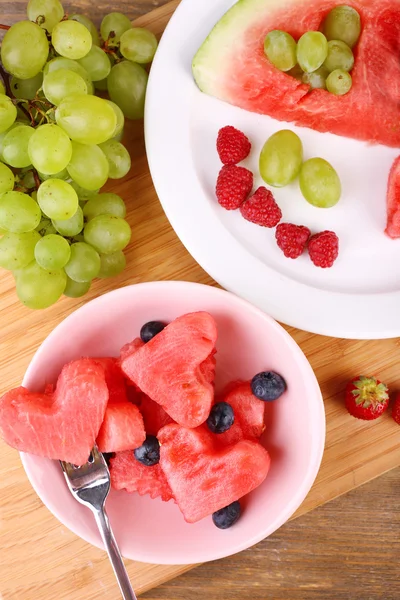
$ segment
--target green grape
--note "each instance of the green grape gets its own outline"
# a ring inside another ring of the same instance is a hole
[[[28,79],[33,77],[39,73],[43,68],[47,60],[49,51],[49,44],[44,30],[34,23],[27,21],[20,21],[11,26],[4,36],[1,46],[1,61],[4,67],[10,74],[22,79]]]
[[[15,128],[8,132],[4,138],[3,143],[2,155],[6,163],[15,168],[23,168],[31,165],[31,160],[29,156],[28,149],[29,142],[35,131],[32,127],[23,125]]]
[[[124,130],[122,130],[122,131],[118,133],[112,138],[110,139],[117,142],[121,142],[124,136]]]
[[[31,192],[30,196],[35,200],[36,203],[37,201],[37,193],[38,192],[35,191]],[[39,226],[36,229],[37,231]]]
[[[16,275],[16,289],[18,297],[24,305],[32,309],[43,309],[49,307],[57,301],[63,293],[66,285],[66,274],[62,269],[50,271],[46,270],[41,267],[34,261],[25,267],[19,270]]]
[[[0,164],[0,194],[9,191],[13,190],[15,181],[14,175],[10,168],[1,162]]]
[[[43,237],[38,242],[35,247],[35,258],[37,263],[43,268],[48,270],[61,269],[66,265],[70,258],[71,251],[70,250],[70,246],[67,240],[59,235],[51,234]]]
[[[68,219],[58,220],[52,220],[53,225],[57,231],[59,233],[63,236],[70,237],[77,235],[82,231],[84,224],[84,219],[82,210],[79,205],[75,213],[72,217]]]
[[[38,90],[41,88],[43,80],[43,73],[39,72],[36,76],[28,79],[21,79],[14,76],[11,77],[10,84],[11,90],[14,96],[21,99],[32,100],[36,97]]]
[[[121,35],[126,31],[132,28],[132,25],[130,21],[126,16],[118,12],[114,12],[109,14],[104,17],[101,23],[100,30],[101,35],[104,41],[108,40],[110,38],[113,44],[117,44],[120,40]]]
[[[88,282],[97,277],[100,269],[100,256],[92,246],[84,242],[78,242],[71,245],[71,254],[70,259],[65,268],[65,270],[69,278],[77,282]]]
[[[323,32],[328,40],[339,40],[344,42],[351,48],[356,44],[361,32],[361,22],[359,13],[352,7],[345,5],[340,5],[332,9],[328,14],[323,24]]]
[[[110,254],[124,249],[129,242],[131,237],[131,230],[129,224],[123,219],[109,215],[100,215],[90,220],[86,225],[84,231],[84,235],[85,241],[96,249],[100,254]]]
[[[280,130],[271,136],[265,143],[260,155],[259,164],[259,168],[261,176],[266,183],[275,187],[282,187],[286,185],[296,178],[300,170],[303,158],[303,148],[300,138],[293,132],[289,130]]]
[[[67,20],[59,23],[54,27],[52,34],[52,43],[57,53],[64,57],[76,60],[84,57],[90,50],[92,46],[92,36],[86,27],[77,21],[71,20]]]
[[[31,161],[35,168],[42,173],[49,175],[58,173],[67,167],[72,155],[72,147],[71,142],[66,132],[55,124],[48,124],[38,127],[29,142],[28,151]]]
[[[80,201],[85,202],[89,199],[98,194],[99,190],[100,189],[90,190],[86,189],[80,186],[73,180],[70,180],[70,185],[74,188],[77,193],[78,197]],[[68,177],[70,177],[69,175],[68,173]]]
[[[324,208],[329,208],[337,204],[341,195],[341,182],[335,170],[326,160],[319,158],[313,158],[304,162],[301,169],[299,179],[301,192],[306,200],[314,206]]]
[[[40,234],[36,231],[30,231],[32,232],[20,233],[10,233],[6,232],[0,240],[0,267],[13,271],[24,267],[34,260],[34,250],[37,243],[41,238]]]
[[[122,61],[112,67],[111,71],[108,77],[108,90],[111,100],[117,104],[123,112],[126,117],[132,119],[141,119],[144,115],[144,107],[148,76],[147,72],[140,65],[127,61]]]
[[[137,27],[129,29],[122,34],[120,40],[120,52],[125,58],[136,63],[145,64],[149,63],[153,60],[158,44],[157,39],[153,33],[146,29]]]
[[[78,197],[76,191],[66,181],[58,179],[48,179],[39,186],[38,193],[38,203],[43,213],[51,219],[58,220],[64,220],[69,219],[75,215],[78,207]]]
[[[331,72],[337,69],[341,69],[347,71],[351,71],[354,65],[354,57],[351,48],[343,42],[339,40],[332,40],[328,42],[328,53],[327,57],[324,62],[323,66],[330,72]]]
[[[0,226],[10,232],[21,233],[32,231],[37,227],[41,219],[41,212],[37,203],[28,195],[21,192],[13,191],[9,191],[0,195]]]
[[[350,74],[346,71],[340,69],[336,69],[329,74],[326,81],[326,86],[328,91],[336,95],[343,95],[349,92],[352,86],[352,78]]]
[[[51,235],[52,234],[56,234],[57,232],[50,219],[42,217],[42,218],[36,230],[41,236]]]
[[[87,72],[77,61],[73,60],[63,57],[57,57],[46,63],[43,72],[44,78],[49,73],[60,69],[64,69],[75,72],[82,77],[86,84],[87,88],[87,94],[93,94],[94,89],[93,84]]]
[[[32,170],[28,170],[23,176],[22,181],[23,186],[27,189],[31,189],[35,188],[36,184],[35,178]],[[35,200],[38,199],[32,195],[35,193],[37,192],[33,192],[30,194]]]
[[[125,147],[120,142],[113,140],[109,140],[99,146],[106,156],[109,166],[109,178],[114,179],[118,179],[124,177],[129,171],[131,167],[131,161],[129,153]]]
[[[41,181],[45,181],[49,179],[57,179],[66,180],[70,178],[69,174],[66,168],[61,171],[57,173],[48,175],[49,174],[40,173],[42,172],[38,171],[38,176]]]
[[[101,264],[100,269],[98,276],[100,278],[105,278],[117,276],[119,274],[123,271],[126,265],[126,258],[123,252],[121,250],[110,254],[101,254],[100,257]]]
[[[264,51],[267,57],[275,67],[282,71],[288,71],[296,66],[297,60],[296,50],[297,45],[293,37],[289,34],[283,31],[277,30],[273,30],[267,34],[264,43]]]
[[[105,184],[108,178],[109,171],[109,167],[107,159],[101,149],[95,145],[87,145],[76,142],[72,142],[73,151],[71,159],[67,168],[70,175],[75,182],[80,186],[89,190],[97,190]]]
[[[110,72],[111,68],[111,64],[109,59],[106,53],[102,49],[97,46],[92,46],[90,52],[83,58],[79,60],[79,64],[83,66],[89,75],[92,81],[94,82],[105,79]]]
[[[124,132],[123,131],[124,127],[125,119],[124,115],[121,109],[113,102],[109,100],[105,100],[113,109],[115,113],[117,120],[116,128],[115,129],[112,136],[112,139]]]
[[[17,114],[17,110],[10,98],[3,94],[0,94],[0,133],[4,132],[10,128],[16,120]]]
[[[74,14],[69,17],[70,21],[71,20],[77,21],[86,27],[91,34],[92,38],[92,44],[100,47],[100,39],[99,34],[95,25],[87,16],[79,14]]]
[[[86,203],[83,209],[83,213],[86,220],[89,221],[95,217],[103,214],[107,214],[122,218],[126,217],[126,207],[123,199],[115,193],[102,193],[90,198]]]
[[[64,69],[59,69],[46,75],[43,82],[43,90],[46,98],[54,105],[58,105],[68,96],[72,94],[87,94],[87,85],[80,75],[72,71]]]
[[[330,72],[323,66],[311,73],[303,73],[302,80],[303,83],[309,85],[313,89],[326,89],[326,79]]]
[[[67,276],[67,283],[64,291],[64,295],[71,298],[78,298],[84,296],[89,290],[91,285],[91,281],[85,282],[76,282]]]
[[[64,15],[64,10],[59,0],[29,0],[27,8],[27,16],[30,21],[37,22],[44,29],[51,33],[55,25],[63,19]]]
[[[94,82],[94,88],[100,91],[107,91],[108,89],[108,81],[106,77],[105,79]]]
[[[326,59],[328,51],[328,43],[326,38],[321,32],[315,31],[310,31],[302,35],[297,44],[297,59],[300,66],[305,72],[312,72],[318,69]]]
[[[70,95],[61,102],[56,111],[56,120],[58,125],[63,128],[72,140],[86,144],[99,144],[109,139],[115,130],[117,119],[114,110],[104,99],[93,96],[83,95]]]
[[[0,94],[5,95],[6,95],[6,91],[3,83],[0,79]]]

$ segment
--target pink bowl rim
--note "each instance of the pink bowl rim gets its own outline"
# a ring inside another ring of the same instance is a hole
[[[322,394],[315,374],[309,362],[298,344],[282,326],[271,317],[247,301],[228,291],[212,286],[193,282],[179,281],[154,281],[128,285],[106,293],[88,302],[71,313],[58,324],[43,341],[35,353],[25,373],[22,383],[25,386],[40,359],[46,345],[56,337],[69,329],[71,321],[75,319],[77,314],[87,312],[90,318],[90,312],[94,305],[109,304],[125,294],[130,295],[132,290],[145,287],[155,294],[159,293],[161,297],[163,288],[172,286],[176,288],[176,293],[180,294],[195,287],[211,294],[223,296],[229,301],[235,301],[243,310],[252,312],[285,337],[291,350],[297,355],[297,359],[308,372],[313,383],[315,398],[319,400],[315,407],[318,412],[317,426],[313,452],[302,483],[297,492],[274,521],[260,527],[260,531],[227,548],[225,552],[213,552],[212,548],[206,549],[196,555],[196,560],[188,560],[179,564],[190,564],[207,562],[227,557],[245,550],[258,543],[273,533],[289,520],[300,506],[308,494],[318,474],[324,452],[326,431],[325,409]],[[100,549],[105,550],[103,546],[95,535],[90,532],[82,532],[78,524],[61,511],[56,503],[49,502],[46,495],[31,477],[29,459],[31,455],[20,452],[20,458],[28,479],[37,495],[49,511],[66,527],[83,540]],[[124,553],[124,558],[145,563],[168,565],[178,564],[169,560],[167,556],[158,556],[157,550],[151,553],[142,550],[135,553]],[[88,511],[88,518],[92,517]]]

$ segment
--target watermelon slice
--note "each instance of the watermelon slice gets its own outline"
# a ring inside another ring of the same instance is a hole
[[[103,422],[97,437],[97,443],[98,447],[101,452],[110,453],[135,449],[142,445],[146,437],[143,420],[142,416],[137,406],[127,401],[125,402],[118,401],[114,403],[108,403],[105,413]]]
[[[361,14],[362,32],[355,50],[355,64],[351,74],[353,81],[352,90],[344,96],[336,96],[324,90],[313,90],[293,77],[276,69],[264,55],[263,44],[266,35],[270,30],[279,29],[288,32],[297,40],[304,33],[310,30],[318,30],[325,16],[341,0],[240,0],[220,20],[201,47],[193,60],[193,75],[200,89],[208,94],[252,112],[266,114],[278,120],[291,122],[320,131],[395,147],[400,145],[400,2],[396,0],[352,0],[351,5]]]
[[[157,436],[159,430],[166,425],[174,422],[173,420],[160,405],[144,394],[142,393],[139,408],[143,418],[146,433]]]
[[[187,522],[194,523],[248,494],[262,483],[266,477],[270,466],[270,458],[268,453],[257,441],[243,440],[234,445],[219,451],[215,448],[212,434],[203,427],[196,429],[188,429],[172,423],[163,428],[158,434],[161,447],[160,464],[170,486],[173,494]]]
[[[387,226],[385,231],[388,236],[394,239],[400,237],[400,156],[394,161],[389,175],[387,193]]]
[[[19,387],[5,394],[0,400],[0,433],[5,442],[18,450],[50,458],[71,462],[79,466],[86,462],[100,429],[108,401],[108,391],[103,368],[92,359],[84,358],[72,362],[64,366],[58,379],[56,388],[53,394],[33,393],[23,387]]]
[[[98,357],[93,359],[104,368],[105,377],[109,392],[109,403],[122,402],[127,402],[127,398],[125,377],[120,368],[118,359],[111,357]]]
[[[211,315],[205,312],[189,313],[176,319],[140,349],[122,359],[121,367],[126,376],[154,401],[161,405],[174,421],[188,427],[197,427],[207,419],[214,397],[214,390],[211,382],[214,378],[214,356],[217,333],[216,323]]]
[[[139,338],[135,338],[133,341],[126,344],[121,348],[120,353],[120,361],[124,360],[126,358],[137,351],[139,349],[143,346],[144,346],[144,342]]]
[[[137,492],[141,495],[149,494],[151,498],[161,497],[162,501],[168,501],[174,497],[165,476],[159,464],[149,467],[142,464],[135,458],[132,451],[118,453],[110,461],[110,466],[111,484],[114,489],[119,490],[125,490],[130,493]]]
[[[234,444],[243,439],[258,440],[261,436],[265,428],[264,421],[265,403],[261,401],[252,394],[250,382],[237,382],[230,385],[222,399],[233,407],[235,419],[233,425],[224,433],[215,435],[215,442],[225,446]]]

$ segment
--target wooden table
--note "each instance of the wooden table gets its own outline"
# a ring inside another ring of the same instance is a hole
[[[400,579],[397,575],[399,525],[400,469],[396,468],[377,479],[287,524],[272,536],[255,547],[234,557],[199,567],[143,595],[149,600],[204,600],[238,600],[246,596],[255,600],[376,600],[398,600],[400,596]],[[0,474],[0,600],[98,600],[118,600],[119,596],[103,552],[87,545],[54,520],[21,475],[21,467],[15,452],[0,444],[2,460]],[[129,125],[136,191],[135,202],[128,208],[129,219],[134,229],[134,240],[130,247],[129,258],[133,271],[114,280],[113,287],[145,280],[171,278],[214,283],[185,251],[166,221],[160,207],[153,202],[151,213],[141,196],[146,190],[146,183],[140,174],[145,165],[141,123]],[[329,401],[329,416],[337,418],[329,433],[331,442],[340,438],[340,428],[348,425],[341,404],[341,394],[345,380],[363,369],[377,369],[391,385],[399,380],[396,364],[397,341],[360,343],[317,337],[288,328],[307,355],[317,372],[325,399]],[[0,384],[0,393],[10,386],[17,385],[34,349],[61,318],[80,305],[79,301],[63,300],[48,312],[31,314],[26,339],[14,321],[21,317],[15,308],[12,281],[2,273],[0,283],[0,309],[3,317],[0,344],[0,373],[8,375]],[[361,436],[364,444],[359,464],[321,481],[314,494],[303,505],[298,514],[363,483],[375,475],[400,464],[400,452],[393,443],[398,430],[387,422],[367,430],[354,423],[354,437]],[[68,12],[83,12],[98,23],[101,16],[112,10],[120,10],[133,19],[161,5],[167,1],[137,0],[133,3],[123,0],[112,3],[108,0],[77,0],[63,3]],[[10,23],[25,17],[26,0],[1,1],[1,22]],[[170,577],[170,570],[148,565],[141,573],[140,592]],[[97,282],[85,301],[109,289],[109,283]],[[138,568],[131,562],[128,567],[134,583]],[[130,195],[130,183],[122,183],[121,195]],[[325,460],[333,461],[335,455],[329,448]],[[351,452],[352,442],[349,438],[347,452]],[[338,367],[332,372],[332,360]],[[340,457],[343,463],[347,448]]]

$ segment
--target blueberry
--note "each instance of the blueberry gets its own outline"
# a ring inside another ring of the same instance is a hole
[[[140,337],[144,343],[148,342],[155,336],[163,330],[167,325],[163,323],[158,321],[152,321],[145,323],[142,327],[140,331]]]
[[[287,387],[284,379],[278,374],[272,371],[268,372],[262,372],[254,376],[251,382],[252,393],[259,399],[265,401],[272,401],[278,399],[283,394]]]
[[[155,436],[151,435],[147,435],[146,439],[142,445],[134,450],[134,455],[137,460],[146,466],[152,466],[159,463],[160,457],[160,446],[158,440]]]
[[[225,402],[219,402],[212,407],[210,414],[207,420],[207,424],[209,429],[214,433],[218,434],[226,432],[233,425],[234,421],[234,412],[232,406]]]
[[[235,501],[226,507],[219,510],[213,513],[212,518],[214,523],[217,528],[222,529],[227,529],[234,525],[238,520],[241,514],[241,507],[239,501]]]

